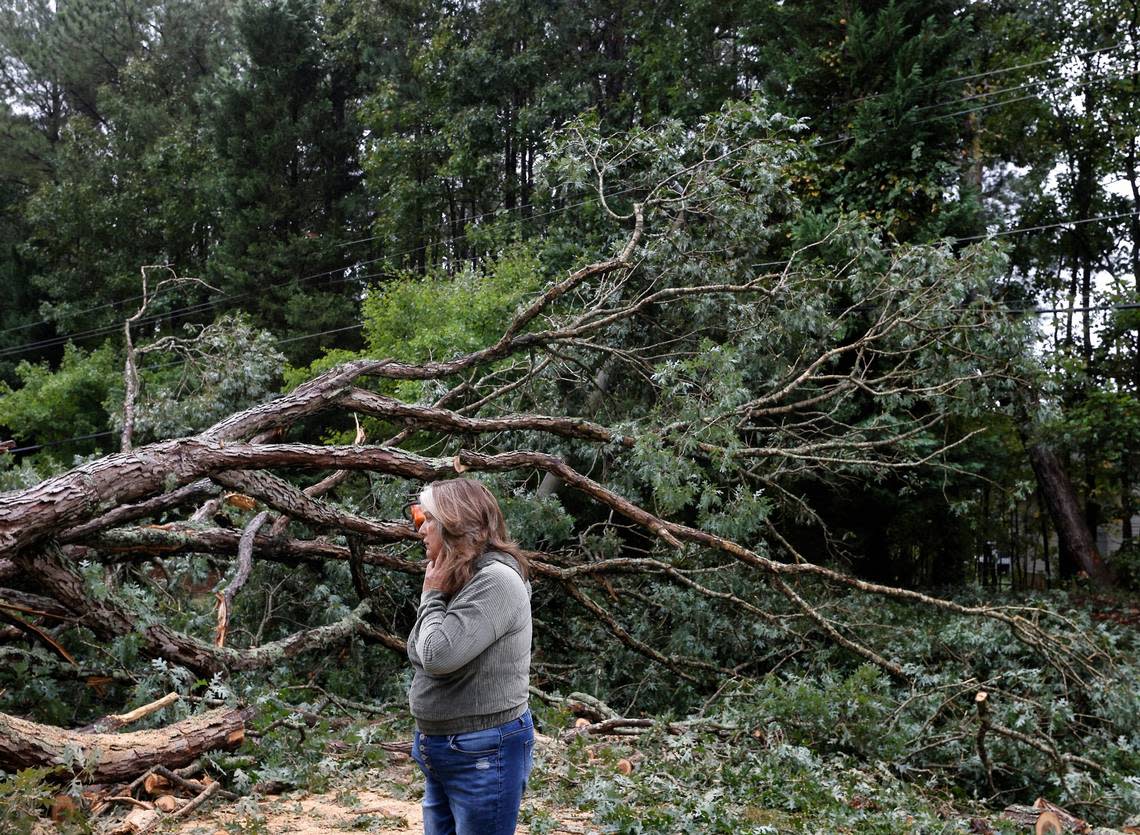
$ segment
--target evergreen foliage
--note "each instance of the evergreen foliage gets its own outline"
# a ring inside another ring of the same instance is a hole
[[[757,573],[692,543],[675,550],[539,471],[485,473],[519,542],[566,566],[628,558],[640,567],[580,581],[585,603],[557,581],[535,584],[535,684],[550,694],[591,693],[628,715],[654,715],[659,725],[634,743],[577,741],[537,772],[540,795],[585,810],[612,832],[963,831],[991,805],[1043,795],[1114,823],[1140,810],[1135,591],[1140,583],[1134,472],[1140,457],[1140,140],[1137,136],[1138,32],[1135,3],[770,0],[383,2],[376,0],[25,0],[0,4],[0,435],[22,449],[0,457],[0,491],[17,491],[116,447],[123,420],[123,323],[140,301],[140,268],[159,264],[203,281],[157,301],[132,329],[141,371],[135,427],[139,444],[189,435],[350,361],[440,362],[494,345],[517,313],[584,265],[622,251],[636,218],[645,224],[628,269],[583,282],[526,323],[521,333],[582,330],[438,379],[380,379],[372,393],[480,417],[537,414],[597,423],[623,438],[608,443],[535,431],[406,433],[404,448],[435,456],[528,449],[558,457],[624,499],[778,561],[819,563],[870,581],[944,591],[965,607],[1010,602],[1080,645],[1109,686],[1087,686],[996,624],[847,592],[821,579],[797,578],[794,591],[822,604],[814,621]],[[258,706],[264,736],[255,763],[214,759],[244,793],[260,778],[325,789],[342,769],[371,767],[380,757],[368,725],[345,731],[342,761],[326,755],[332,726],[304,724],[310,686],[402,713],[404,660],[355,641],[338,656],[209,679],[147,656],[137,632],[105,640],[79,625],[58,629],[57,640],[102,682],[97,689],[39,643],[0,645],[0,709],[68,726],[166,693]],[[234,575],[232,554],[172,555],[155,568],[119,561],[110,545],[80,568],[92,599],[117,599],[141,625],[162,623],[207,641],[216,622],[213,597]],[[258,560],[232,614],[231,645],[250,647],[348,616],[359,591],[347,562]],[[1119,535],[1107,556],[1121,590],[1094,598],[1057,540],[1025,449],[1041,442],[1056,450],[1074,482],[1087,528]],[[372,519],[396,519],[417,483],[367,474],[340,483],[328,504]],[[407,634],[419,588],[414,574],[368,567],[392,634]],[[0,826],[21,828],[46,802],[45,773],[23,772],[0,783]],[[993,733],[982,761],[973,694],[993,693],[993,723],[1045,741],[1059,756]],[[350,422],[322,414],[295,423],[275,441],[350,442]],[[848,625],[884,660],[879,667],[827,637],[829,623]],[[254,512],[217,502],[209,515],[222,528],[244,528]],[[367,417],[368,444],[396,437],[404,422]],[[199,709],[189,699],[149,720],[157,727]],[[607,768],[636,749],[646,762],[617,778]],[[628,643],[584,606],[613,608]],[[999,583],[998,558],[1009,557],[1009,591],[977,588]],[[539,717],[557,729],[569,716],[544,705]],[[645,647],[684,664],[646,663]],[[910,682],[886,677],[883,664],[901,666]],[[531,832],[553,825],[534,808]],[[742,618],[740,600],[770,617]]]

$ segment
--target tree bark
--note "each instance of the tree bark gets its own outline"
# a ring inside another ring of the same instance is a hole
[[[88,542],[97,552],[162,556],[189,553],[234,554],[240,543],[240,531],[215,528],[203,529],[182,525],[122,528],[100,534]],[[327,560],[347,561],[350,557],[347,547],[320,540],[304,540],[280,538],[258,534],[252,542],[259,559],[294,565],[304,563],[318,568]],[[364,558],[364,563],[390,568],[406,573],[423,574],[423,563],[388,555],[383,549],[367,549]]]
[[[1097,550],[1095,543],[1083,517],[1073,485],[1057,456],[1050,447],[1042,443],[1035,443],[1027,448],[1029,459],[1056,530],[1063,550],[1067,550],[1097,586],[1111,586],[1113,582],[1110,572]]]
[[[184,504],[197,503],[203,499],[216,496],[220,489],[208,479],[201,479],[174,490],[135,504],[119,506],[101,516],[62,532],[58,538],[60,542],[66,543],[85,539],[100,531],[138,519],[146,517],[153,517]]]
[[[244,726],[251,713],[250,709],[239,710],[220,708],[176,723],[165,728],[120,734],[110,733],[86,733],[39,724],[0,713],[0,768],[10,772],[33,767],[59,767],[68,778],[82,772],[87,782],[108,783],[130,779],[154,765],[164,765],[170,768],[186,765],[207,751],[218,749],[235,750],[244,739]],[[78,763],[70,754],[79,751]]]
[[[52,598],[15,589],[0,587],[0,608],[5,608],[31,615],[44,616],[65,620],[72,618],[74,612],[60,604]]]
[[[200,436],[139,447],[129,453],[113,454],[55,477],[21,493],[0,499],[0,556],[10,557],[33,543],[106,512],[109,507],[139,500],[206,475],[232,470],[295,466],[368,469],[427,481],[454,474],[450,459],[430,459],[395,449],[371,447],[325,447],[275,444],[247,445],[204,441]]]

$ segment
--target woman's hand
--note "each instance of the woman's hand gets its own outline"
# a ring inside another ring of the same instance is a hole
[[[445,573],[442,566],[443,559],[442,538],[439,530],[437,521],[429,517],[421,526],[420,531],[424,543],[427,562],[423,584],[424,591],[429,589],[443,591],[443,585],[445,578]]]
[[[423,590],[429,590],[443,591],[443,585],[445,577],[445,572],[442,566],[442,559],[438,558],[434,559],[429,558],[426,564],[426,568],[423,583]]]

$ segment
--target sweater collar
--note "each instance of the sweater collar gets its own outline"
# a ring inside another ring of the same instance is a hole
[[[513,569],[522,578],[522,572],[520,567],[514,557],[504,552],[491,550],[484,552],[481,556],[476,559],[475,564],[476,571],[480,570],[493,562],[499,562]]]

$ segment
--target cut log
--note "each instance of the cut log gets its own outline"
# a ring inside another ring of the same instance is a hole
[[[1033,827],[1034,835],[1069,835],[1069,833],[1089,833],[1094,831],[1089,823],[1073,815],[1066,810],[1042,798],[1038,798],[1032,806],[1016,804],[1006,807],[1001,817],[1024,827]]]
[[[171,785],[171,781],[164,777],[158,774],[150,773],[145,778],[143,784],[145,792],[150,796],[154,796],[162,794],[168,791]]]
[[[1038,818],[1035,824],[1035,835],[1063,835],[1063,830],[1061,822],[1055,813],[1048,811],[1043,811]]]
[[[127,780],[155,764],[177,767],[187,764],[206,751],[237,748],[244,738],[244,725],[252,711],[221,708],[176,723],[165,728],[120,734],[108,733],[85,733],[35,723],[0,713],[0,768],[10,772],[33,767],[58,767],[60,776],[71,777],[83,770],[85,779],[92,782],[113,782]],[[79,751],[79,763],[69,754]]]

